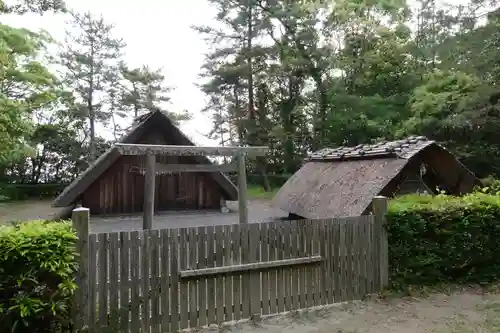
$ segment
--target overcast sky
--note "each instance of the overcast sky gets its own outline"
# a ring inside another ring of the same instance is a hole
[[[200,114],[200,110],[205,106],[204,96],[195,85],[204,57],[207,47],[203,39],[189,27],[194,24],[209,24],[215,12],[205,0],[147,0],[137,1],[103,0],[66,0],[68,7],[80,11],[90,11],[97,14],[102,14],[108,23],[116,24],[115,33],[117,37],[122,37],[128,45],[125,51],[125,60],[132,66],[148,65],[154,68],[163,68],[166,79],[166,84],[176,88],[171,95],[173,100],[171,111],[186,109],[194,115],[194,119],[183,124],[182,129],[199,144],[205,145],[216,144],[202,136],[211,130],[211,122],[208,115]],[[27,15],[20,17],[9,17],[1,19],[3,23],[34,30],[45,29],[58,41],[64,40],[65,18],[60,15]]]
[[[115,25],[115,35],[124,39],[127,44],[125,52],[125,60],[132,66],[148,65],[154,68],[163,68],[166,79],[166,84],[175,88],[172,94],[172,102],[171,111],[187,110],[193,114],[193,120],[186,122],[181,126],[183,131],[193,139],[197,144],[208,145],[217,143],[207,139],[204,135],[210,131],[212,125],[209,115],[199,113],[205,105],[205,96],[195,85],[207,48],[206,44],[199,34],[189,27],[194,24],[211,24],[215,13],[206,0],[144,0],[140,1],[114,0],[66,0],[68,7],[80,11],[90,11],[96,14],[102,14],[107,22]],[[65,33],[65,17],[61,15],[25,15],[21,17],[7,17],[2,19],[3,23],[34,30],[45,29],[58,41],[63,41]],[[466,0],[452,0],[455,4],[466,3]],[[104,133],[99,134],[111,138],[111,133]]]

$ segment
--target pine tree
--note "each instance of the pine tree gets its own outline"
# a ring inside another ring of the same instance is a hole
[[[190,116],[188,112],[176,113],[167,111],[167,105],[171,102],[170,94],[173,89],[165,84],[165,76],[161,73],[161,69],[152,69],[148,66],[144,66],[137,68],[128,68],[123,62],[121,65],[121,72],[124,80],[121,101],[123,108],[133,112],[134,119],[144,113],[157,110],[161,110],[168,113],[171,119],[177,124],[181,121],[189,120]]]
[[[90,11],[82,14],[78,13],[72,13],[72,30],[68,30],[65,42],[65,47],[60,56],[65,72],[65,82],[73,91],[76,96],[76,103],[75,112],[78,117],[88,120],[88,128],[85,132],[89,139],[90,163],[97,158],[97,147],[96,124],[110,120],[111,114],[105,103],[106,99],[106,91],[114,72],[118,71],[117,62],[125,45],[122,39],[113,36],[113,25],[106,23],[103,17],[91,15]]]

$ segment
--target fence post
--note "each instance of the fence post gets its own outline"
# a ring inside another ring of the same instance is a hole
[[[246,170],[245,157],[245,153],[241,152],[237,157],[238,171],[238,200],[239,222],[241,224],[248,224],[247,190],[248,191],[247,187]]]
[[[388,207],[388,201],[387,197],[381,196],[375,196],[372,202],[372,206],[373,214],[375,218],[375,239],[378,250],[379,260],[379,266],[377,270],[379,274],[378,279],[380,283],[380,288],[384,288],[388,286],[389,281],[388,280],[389,271],[388,256],[388,240],[387,233],[385,228],[386,218]]]
[[[75,293],[72,311],[73,326],[75,331],[83,328],[88,322],[88,310],[89,306],[88,301],[88,249],[89,227],[89,208],[77,207],[72,212],[72,225],[77,235],[76,251],[78,255],[78,269],[76,273],[75,280],[78,288]]]

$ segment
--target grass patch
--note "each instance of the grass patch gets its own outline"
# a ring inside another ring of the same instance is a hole
[[[260,199],[271,200],[275,195],[279,189],[280,188],[274,188],[270,190],[272,191],[266,192],[262,186],[249,185],[248,190],[248,198],[251,199]]]

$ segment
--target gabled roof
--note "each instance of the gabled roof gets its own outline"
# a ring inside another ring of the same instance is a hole
[[[65,207],[74,204],[78,197],[87,190],[89,186],[101,176],[121,155],[118,150],[113,146],[103,154],[91,165],[61,192],[59,196],[53,201],[52,206],[57,207]],[[153,124],[162,128],[169,137],[178,145],[193,146],[195,145],[169,118],[166,114],[160,111],[155,111],[137,118],[135,123],[131,128],[119,141],[119,143],[137,143],[137,140],[150,129]],[[227,176],[219,172],[208,173],[220,187],[226,200],[237,200],[238,196],[238,192],[236,187]],[[198,164],[210,164],[212,163],[206,156],[191,156]]]
[[[426,164],[432,163],[433,171],[438,171],[439,182],[460,183],[460,188],[470,191],[480,181],[448,151],[433,141],[420,136],[394,141],[383,141],[375,144],[323,149],[312,154],[305,160],[305,164],[282,186],[273,199],[273,204],[286,212],[310,219],[318,219],[360,215],[366,212],[374,196],[379,195],[391,196],[390,190],[394,182],[402,181],[399,175],[403,175],[405,168],[415,165],[410,163],[418,159]],[[444,163],[438,163],[428,158],[431,153],[438,157]]]

